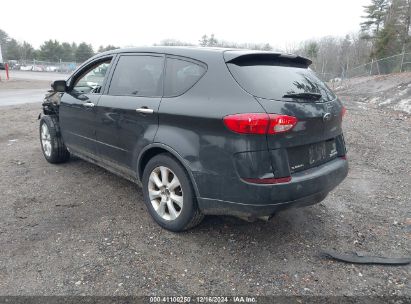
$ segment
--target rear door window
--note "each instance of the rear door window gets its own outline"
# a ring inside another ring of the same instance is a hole
[[[195,85],[204,74],[206,72],[206,68],[203,64],[185,60],[173,58],[166,58],[166,71],[164,93],[164,97],[172,97],[181,95],[188,91],[192,87]]]
[[[286,97],[287,96],[307,93],[310,94],[321,94],[321,98],[315,102],[325,102],[330,101],[336,98],[332,92],[315,74],[312,70],[306,67],[297,65],[291,66],[285,65],[281,62],[262,58],[261,60],[254,58],[252,61],[236,60],[227,63],[228,68],[235,79],[243,89],[254,96],[266,99],[271,99],[288,101],[292,101],[296,98]]]
[[[124,55],[119,58],[111,82],[108,94],[110,95],[123,96],[132,96],[155,97],[162,96],[163,79],[164,59],[162,56],[130,55]]]

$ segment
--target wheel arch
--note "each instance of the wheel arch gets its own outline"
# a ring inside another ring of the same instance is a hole
[[[197,185],[192,172],[189,166],[182,156],[179,153],[169,146],[161,143],[152,143],[144,148],[140,153],[137,159],[137,168],[136,175],[137,173],[137,178],[141,183],[143,173],[145,166],[151,158],[159,154],[164,153],[168,153],[172,155],[183,167],[188,174],[189,178],[192,183],[196,197],[199,197],[199,194]]]
[[[53,164],[62,163],[68,161],[70,157],[70,153],[67,149],[61,136],[60,127],[56,115],[42,115],[40,119],[39,126],[40,139],[41,147],[44,156],[48,162]],[[42,132],[44,124],[49,132],[50,149],[50,156],[44,151],[44,147],[42,141]]]

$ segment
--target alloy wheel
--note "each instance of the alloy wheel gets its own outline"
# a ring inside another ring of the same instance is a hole
[[[152,206],[159,216],[165,220],[175,220],[181,213],[183,206],[183,194],[181,184],[178,178],[172,170],[164,166],[160,166],[153,169],[149,177],[148,188],[149,196]]]
[[[41,129],[41,141],[44,153],[47,157],[50,157],[51,155],[52,147],[51,142],[51,138],[50,134],[49,129],[46,123],[43,123]]]

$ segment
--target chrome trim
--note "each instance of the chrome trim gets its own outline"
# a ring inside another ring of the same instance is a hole
[[[92,108],[96,105],[95,104],[91,102],[90,102],[83,103],[83,106],[88,108]]]
[[[153,109],[145,108],[138,108],[137,107],[136,112],[144,114],[153,114],[154,112],[154,110]]]

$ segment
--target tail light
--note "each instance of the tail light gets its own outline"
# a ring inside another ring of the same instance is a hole
[[[255,178],[244,178],[245,181],[249,183],[260,184],[272,184],[287,183],[291,181],[291,176],[287,177],[277,178],[261,178],[263,179]]]
[[[225,116],[223,120],[228,129],[234,132],[244,134],[274,134],[286,132],[292,129],[296,125],[298,121],[296,117],[285,115],[276,114],[256,113],[246,113],[242,114],[237,114]]]
[[[342,106],[341,115],[341,117],[344,117],[346,113],[346,111],[347,111],[345,106]]]
[[[267,134],[274,134],[279,133],[286,132],[290,130],[296,125],[298,121],[296,117],[284,115],[270,114],[269,113],[270,123],[269,128]]]

